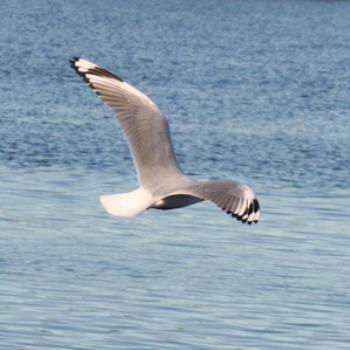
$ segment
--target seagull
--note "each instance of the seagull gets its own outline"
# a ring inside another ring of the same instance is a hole
[[[137,174],[139,188],[131,192],[105,195],[100,196],[101,204],[110,215],[125,217],[132,217],[150,208],[167,210],[184,207],[207,200],[212,202],[232,216],[244,223],[257,223],[260,215],[260,206],[255,194],[249,186],[228,179],[222,180],[204,180],[198,181],[184,174],[176,159],[167,120],[153,101],[144,94],[118,76],[87,60],[74,56],[70,61],[71,66],[84,80],[90,87],[115,113],[128,142]]]

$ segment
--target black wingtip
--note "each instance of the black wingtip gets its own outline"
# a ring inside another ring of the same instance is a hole
[[[254,211],[257,212],[260,208],[260,207],[259,203],[257,199],[254,199],[253,203],[254,205]]]
[[[121,82],[123,82],[123,79],[107,70],[96,66],[96,67],[89,69],[89,73],[98,76],[103,77],[107,77],[115,79]]]
[[[75,63],[81,58],[75,56],[73,57],[70,59],[69,58],[70,65],[73,69],[77,70],[76,65],[75,67]]]
[[[80,57],[74,56],[69,60],[71,68],[73,68],[77,74],[81,76],[84,81],[90,86],[92,87],[89,80],[86,78],[85,74],[79,71],[78,68],[75,63],[80,60]]]
[[[79,57],[75,56],[73,56],[73,57],[69,59],[70,64],[71,63],[74,63],[80,59]]]
[[[241,221],[243,224],[247,224],[250,225],[253,223],[257,224],[258,220],[248,221],[249,216],[253,211],[256,212],[257,210],[254,211],[255,208],[254,207],[252,202],[248,208],[247,206],[247,208],[243,214],[241,215],[236,214],[226,208],[220,208],[222,209],[228,214],[237,219],[237,221]],[[255,205],[255,201],[256,201],[255,199],[254,203]],[[242,218],[245,217],[244,219]]]
[[[96,65],[93,67],[88,69],[88,71],[84,73],[81,73],[78,69],[76,62],[80,60],[82,58],[75,56],[73,56],[69,61],[72,68],[87,82],[89,81],[85,78],[86,73],[87,73],[102,77],[107,77],[115,79],[121,82],[125,81],[120,77],[114,74],[107,70]]]

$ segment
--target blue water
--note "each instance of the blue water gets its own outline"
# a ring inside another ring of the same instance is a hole
[[[274,0],[200,1],[5,1],[0,2],[0,304],[0,349],[51,350],[237,349],[349,349],[350,339],[350,59],[350,1],[278,1]],[[129,151],[112,113],[93,94],[68,66],[68,59],[75,55],[93,60],[131,82],[152,97],[168,117],[177,156],[184,170],[198,178],[230,178],[248,182],[256,192],[262,207],[261,223],[253,226],[242,225],[207,202],[179,210],[163,212],[150,210],[132,219],[108,217],[97,200],[99,194],[123,192],[136,188],[136,179]]]

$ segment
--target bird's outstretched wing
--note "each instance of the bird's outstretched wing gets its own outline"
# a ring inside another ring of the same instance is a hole
[[[155,104],[145,95],[124,81],[119,77],[93,63],[83,59],[75,57],[70,61],[72,67],[88,84],[103,101],[112,108],[115,113],[126,136],[132,154],[140,185],[150,190],[157,186],[160,182],[168,180],[175,176],[182,175],[182,172],[176,160],[171,140],[168,123],[166,119]]]
[[[209,200],[215,203],[219,207],[226,211],[227,213],[241,221],[249,224],[258,222],[260,214],[260,208],[259,203],[254,193],[249,186],[229,180],[209,180],[205,181],[199,181],[183,188],[170,195],[177,195],[181,194],[194,196],[204,200]]]

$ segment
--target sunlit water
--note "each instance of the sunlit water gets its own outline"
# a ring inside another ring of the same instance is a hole
[[[179,349],[348,349],[350,342],[350,260],[349,255],[350,171],[350,3],[346,1],[205,1],[101,1],[2,1],[0,35],[0,98],[0,348],[33,350]],[[78,54],[97,62],[133,83],[152,97],[168,117],[178,159],[186,172],[198,178],[233,178],[249,183],[258,195],[263,211],[260,224],[252,226],[242,225],[208,202],[180,210],[162,212],[149,210],[134,219],[109,218],[98,202],[98,195],[133,190],[137,184],[128,148],[111,112],[95,97],[69,67],[67,59]]]

